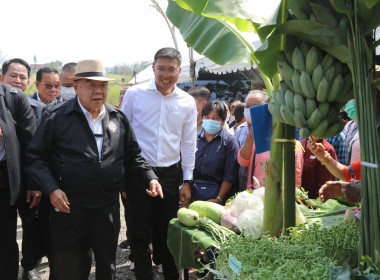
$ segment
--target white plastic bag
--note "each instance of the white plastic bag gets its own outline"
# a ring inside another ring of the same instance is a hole
[[[263,210],[264,206],[261,198],[257,196],[250,193],[244,191],[238,194],[237,195],[231,206],[231,212],[234,212],[238,216],[246,210]]]
[[[261,199],[264,204],[265,192],[265,187],[261,187],[257,189],[256,188],[253,192],[253,196],[254,195],[261,198]]]
[[[242,213],[239,216],[237,221],[237,225],[241,232],[242,232],[247,236],[251,236],[255,238],[260,238],[262,234],[263,230],[263,210],[247,210]]]

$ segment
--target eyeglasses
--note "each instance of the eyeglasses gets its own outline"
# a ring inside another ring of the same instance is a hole
[[[54,86],[55,89],[59,89],[60,88],[60,84],[59,83],[55,85],[47,83],[39,82],[40,84],[44,85],[44,86],[47,90],[51,90]]]
[[[178,72],[178,70],[176,69],[168,69],[162,68],[158,68],[156,69],[155,69],[157,73],[161,75],[165,75],[167,73],[171,76],[175,76]]]

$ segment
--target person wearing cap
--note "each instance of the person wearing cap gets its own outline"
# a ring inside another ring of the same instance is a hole
[[[119,191],[126,170],[131,177],[144,182],[147,187],[144,191],[146,195],[163,197],[162,190],[155,174],[140,154],[140,149],[132,129],[125,115],[114,107],[106,103],[108,92],[108,78],[100,60],[83,60],[78,62],[73,80],[76,97],[54,106],[47,106],[39,127],[26,152],[27,161],[26,170],[30,181],[34,186],[39,186],[44,193],[49,195],[52,208],[50,227],[52,242],[52,256],[53,264],[51,268],[57,280],[78,279],[87,279],[90,272],[92,251],[96,260],[96,279],[116,279],[116,251],[120,225]]]
[[[144,196],[141,190],[144,186],[143,182],[127,178],[127,201],[132,222],[128,225],[131,230],[131,247],[135,261],[134,273],[137,279],[153,279],[152,262],[148,246],[151,237],[153,246],[153,260],[155,264],[162,264],[165,279],[178,279],[179,275],[172,256],[166,244],[168,224],[171,219],[176,217],[179,207],[185,207],[190,203],[191,195],[191,186],[195,161],[197,129],[197,110],[195,101],[193,97],[176,86],[181,70],[181,55],[175,48],[162,48],[155,53],[153,66],[154,78],[150,82],[134,86],[127,91],[122,102],[121,109],[130,121],[142,150],[142,155],[146,159],[158,176],[162,185],[165,198],[161,200]]]

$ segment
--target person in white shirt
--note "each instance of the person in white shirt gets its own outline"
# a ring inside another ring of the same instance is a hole
[[[146,197],[145,192],[146,187],[139,182],[133,181],[127,175],[126,179],[127,189],[127,198],[131,219],[130,227],[131,231],[131,248],[134,255],[135,263],[134,273],[137,279],[153,279],[152,263],[148,246],[150,237],[152,239],[154,254],[153,261],[157,264],[162,263],[165,279],[178,279],[179,275],[172,256],[166,245],[167,231],[169,221],[176,216],[179,207],[185,207],[190,203],[191,195],[191,186],[195,161],[197,129],[197,113],[196,104],[193,97],[180,89],[176,85],[180,72],[181,55],[175,48],[163,48],[156,53],[154,58],[153,69],[155,77],[150,82],[134,86],[126,92],[120,110],[125,113],[130,122],[142,151],[142,155],[152,167],[158,177],[163,189],[164,199],[151,199]],[[183,186],[179,191],[179,185]]]

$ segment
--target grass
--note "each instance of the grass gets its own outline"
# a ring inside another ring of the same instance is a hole
[[[116,74],[108,74],[109,79],[110,78],[115,79],[114,81],[110,81],[109,83],[108,90],[108,95],[107,102],[113,105],[117,104],[119,100],[119,96],[121,88],[122,88],[123,84],[127,83],[129,82],[132,77],[131,76],[127,76]],[[36,81],[36,73],[31,73],[31,77],[30,78],[31,82],[29,86],[25,92],[28,95],[33,94],[36,90],[35,79]],[[123,82],[123,77],[124,79],[124,83]]]

